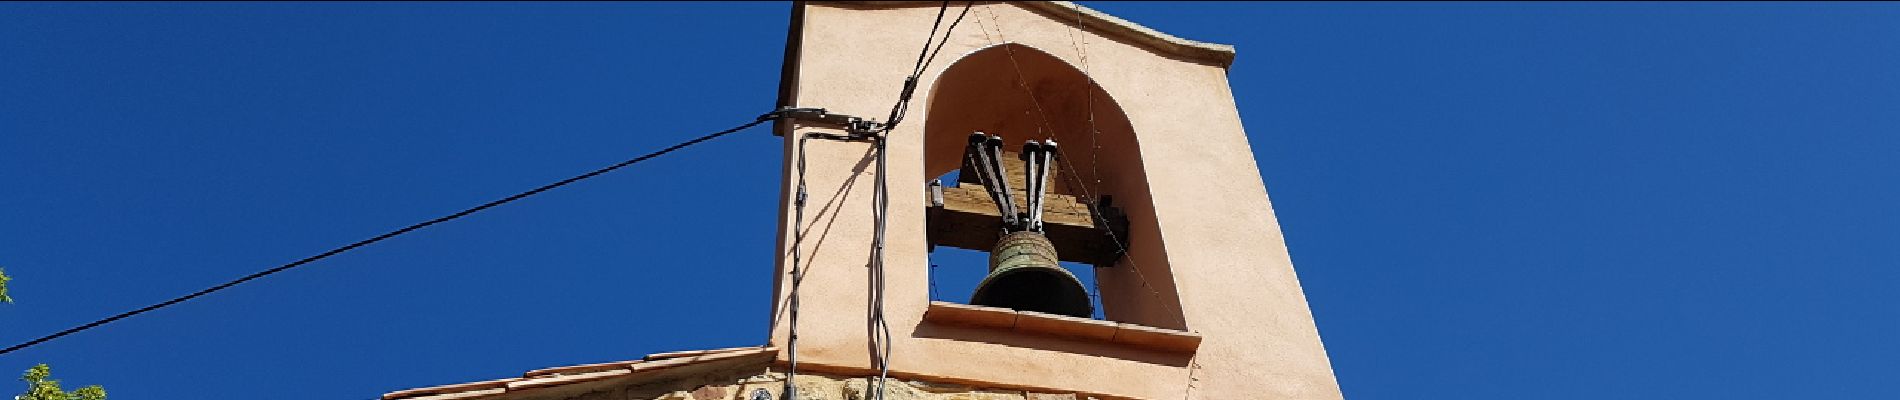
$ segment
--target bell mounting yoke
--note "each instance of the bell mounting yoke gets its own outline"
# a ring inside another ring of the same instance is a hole
[[[1008,172],[1003,162],[1001,150],[1003,139],[1000,135],[991,135],[978,131],[970,136],[966,150],[966,158],[972,161],[979,180],[998,208],[999,213],[1002,217],[1004,230],[1008,232],[1030,231],[1043,232],[1043,201],[1047,194],[1047,182],[1051,167],[1057,156],[1057,143],[1053,140],[1039,141],[1031,140],[1026,142],[1019,156],[1025,161],[1024,186],[1025,207],[1019,211],[1014,197],[1015,192],[1007,178]]]

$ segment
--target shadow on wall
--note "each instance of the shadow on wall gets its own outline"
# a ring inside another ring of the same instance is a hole
[[[813,215],[813,221],[821,219],[825,221],[822,227],[815,223],[794,234],[803,239],[814,230],[823,232],[818,238],[805,238],[814,241],[810,252],[802,256],[801,265],[794,266],[798,274],[793,279],[802,281],[804,275],[811,272],[805,268],[820,264],[810,262],[815,254],[819,254],[831,232],[832,228],[840,214],[837,209],[852,192],[857,182],[874,160],[874,149],[867,145],[865,152],[853,166],[850,175]],[[780,326],[789,307],[790,297],[774,294],[780,300],[770,326]],[[791,249],[787,248],[782,256],[789,262]],[[782,287],[776,283],[773,287]]]

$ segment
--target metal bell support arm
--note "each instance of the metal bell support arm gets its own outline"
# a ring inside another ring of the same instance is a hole
[[[1011,230],[1019,230],[1022,223],[1021,215],[1017,209],[1013,197],[1013,191],[1007,179],[1008,171],[1002,160],[1002,135],[995,135],[989,137],[984,143],[983,149],[991,171],[990,175],[994,181],[992,187],[999,192],[1002,200],[998,203],[999,209],[1005,218],[1006,226]]]
[[[1026,198],[1024,214],[1021,219],[1021,226],[1019,230],[1041,232],[1037,223],[1039,214],[1036,210],[1040,207],[1041,197],[1037,194],[1041,183],[1037,178],[1039,169],[1037,165],[1039,158],[1035,155],[1040,152],[1040,143],[1034,140],[1024,142],[1023,149],[1019,156],[1024,162],[1025,194]]]
[[[1009,230],[1018,225],[1013,201],[1000,161],[1000,155],[993,153],[994,148],[999,146],[992,147],[992,142],[1000,145],[1000,137],[992,137],[980,131],[971,135],[966,152],[972,155],[975,164],[972,169],[976,172],[980,181],[1003,217],[1005,230]]]
[[[1024,229],[1043,233],[1043,219],[1044,199],[1047,193],[1047,183],[1051,166],[1056,156],[1056,143],[1052,140],[1041,142],[1031,140],[1024,145],[1023,157],[1025,161],[1026,193],[1028,197],[1028,212],[1024,224]]]

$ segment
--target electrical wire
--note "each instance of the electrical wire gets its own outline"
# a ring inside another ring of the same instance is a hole
[[[873,317],[876,328],[874,335],[877,345],[881,347],[879,354],[878,400],[883,400],[885,393],[892,345],[889,325],[884,314],[885,295],[886,289],[884,257],[885,240],[888,217],[888,150],[886,137],[881,136],[876,139],[876,167],[878,180],[874,186],[875,220],[875,230],[873,247],[875,264],[872,270],[873,284],[875,289],[874,298],[875,306]]]
[[[787,354],[788,368],[782,397],[790,400],[795,392],[794,378],[797,374],[797,336],[800,302],[800,290],[806,271],[802,266],[802,244],[805,234],[803,221],[808,198],[805,152],[808,140],[816,138],[847,141],[862,140],[858,137],[816,133],[809,133],[799,136],[796,151],[796,171],[793,230],[794,239],[791,252],[791,283],[788,295],[788,331]]]
[[[966,2],[963,9],[947,28],[941,40],[937,39],[937,31],[951,1],[946,0],[941,4],[927,39],[911,72],[905,80],[897,101],[879,132],[873,136],[876,159],[877,181],[874,186],[875,230],[873,241],[873,264],[870,272],[872,289],[872,326],[871,339],[876,363],[879,371],[874,400],[883,400],[887,391],[892,336],[884,312],[886,284],[884,273],[884,252],[888,215],[888,135],[903,121],[919,80],[974,4],[974,0]]]
[[[946,29],[942,40],[937,40],[937,31],[950,3],[946,0],[941,5],[931,31],[925,43],[911,72],[904,81],[898,100],[893,106],[883,126],[883,131],[888,132],[896,127],[903,121],[916,88],[922,75],[940,52],[954,30],[967,15],[970,9],[975,4],[973,0],[967,2],[957,17]],[[936,46],[932,47],[934,41]]]
[[[781,117],[781,113],[774,112],[761,115],[754,120],[735,127],[702,136],[605,167],[522,192],[457,212],[411,225],[298,260],[165,301],[70,328],[0,350],[0,356],[62,337],[134,316],[187,301],[250,281],[292,269],[339,254],[440,223],[446,222],[576,182],[610,172],[690,146],[750,128]]]
[[[799,291],[805,271],[801,268],[802,262],[802,242],[804,237],[803,222],[807,195],[805,149],[806,143],[814,134],[800,135],[796,152],[796,191],[794,201],[794,211],[793,227],[794,241],[792,245],[791,264],[791,283],[788,295],[789,310],[787,356],[789,365],[782,393],[783,399],[795,399],[796,388],[794,384],[798,366],[797,357],[797,329],[800,301]]]
[[[1087,119],[1089,128],[1091,177],[1094,181],[1094,192],[1101,192],[1102,177],[1099,168],[1099,152],[1101,148],[1097,137],[1099,133],[1096,124],[1095,114],[1093,110],[1095,89],[1095,82],[1090,75],[1091,68],[1087,50],[1088,45],[1086,28],[1083,24],[1083,17],[1082,6],[1078,3],[1071,3],[1075,12],[1075,23],[1069,31],[1072,45],[1075,49],[1081,61],[1083,78],[1091,84],[1087,89],[1086,103]],[[1091,285],[1090,294],[1097,306],[1101,305],[1100,290],[1100,285]],[[1112,228],[1109,237],[1119,245],[1119,238],[1113,237]],[[1105,266],[1095,264],[1098,273]],[[1081,39],[1077,44],[1077,37]],[[1079,30],[1081,34],[1075,34]],[[1091,211],[1092,215],[1097,211]],[[1096,201],[1091,198],[1090,202]]]
[[[797,372],[797,323],[799,312],[799,292],[804,272],[802,265],[803,218],[807,197],[805,152],[806,142],[813,137],[837,140],[871,140],[874,146],[877,181],[874,186],[873,197],[875,228],[869,277],[871,304],[871,340],[874,362],[879,372],[873,399],[882,400],[886,392],[892,336],[883,312],[886,287],[884,272],[884,252],[888,215],[888,149],[886,136],[902,122],[921,76],[934,61],[955,29],[967,15],[974,1],[970,1],[946,29],[941,23],[950,3],[946,0],[940,6],[926,40],[912,69],[905,79],[897,100],[883,124],[851,125],[852,132],[846,136],[811,133],[799,136],[796,153],[797,182],[794,203],[794,242],[792,246],[792,284],[788,294],[788,311],[787,376],[782,394],[784,399],[796,399],[793,379]],[[940,27],[945,32],[941,41],[936,37]]]
[[[1007,42],[1000,27],[1000,22],[995,22],[993,10],[990,15],[997,25],[997,35],[1013,70],[1019,87],[1031,103],[1032,109],[1039,120],[1038,131],[1046,139],[1054,139],[1055,130],[1023,74],[1013,52],[1014,43]],[[1085,199],[1082,203],[1090,208],[1091,214],[1100,219],[1104,216],[1103,211],[1099,204],[1100,198],[1078,177],[1079,173],[1067,157],[1063,156],[1059,151],[1057,159],[1068,173],[1064,174],[1082,191]],[[1130,264],[1130,270],[1135,273],[1138,282],[1151,296],[1158,300],[1164,300],[1158,291],[1148,281],[1121,238],[1110,227],[1103,230],[1117,249],[1119,255]],[[1097,145],[1094,135],[1099,132],[1093,125],[1092,108],[1094,87],[1088,87],[1090,99],[1090,127],[1091,143]],[[1088,78],[1084,70],[1084,78],[1093,85],[1092,78]]]

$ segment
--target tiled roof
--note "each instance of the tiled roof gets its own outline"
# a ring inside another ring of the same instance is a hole
[[[765,346],[662,353],[652,354],[637,360],[546,368],[528,371],[520,377],[401,390],[384,394],[381,398],[385,400],[457,400],[498,398],[513,393],[572,386],[585,383],[598,383],[609,380],[638,378],[681,367],[727,362],[740,363],[748,361],[768,362],[776,353],[776,347]]]

